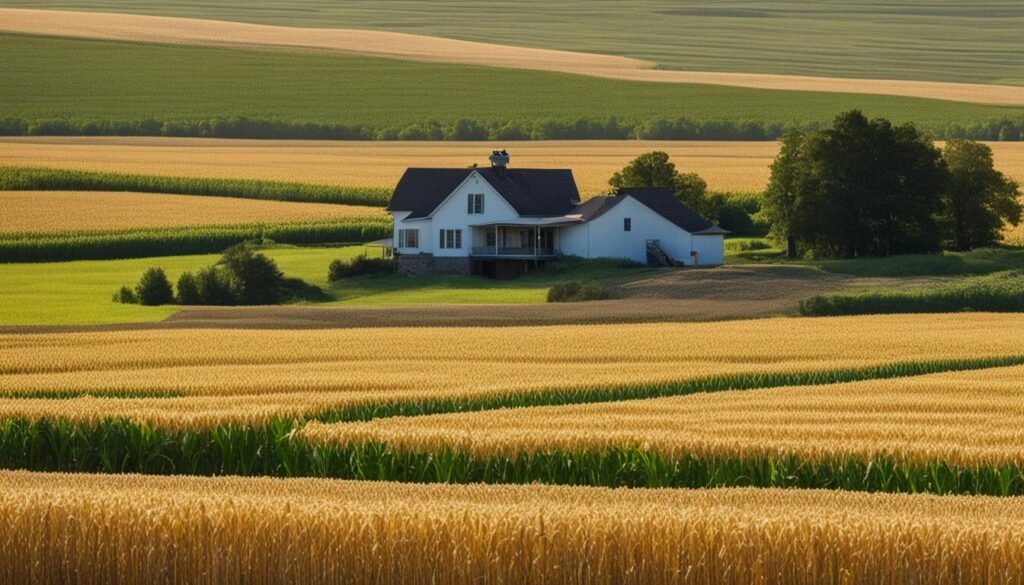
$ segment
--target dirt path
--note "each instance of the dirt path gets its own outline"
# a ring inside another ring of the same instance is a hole
[[[652,82],[708,84],[763,89],[856,93],[915,97],[984,104],[1024,105],[1024,87],[919,81],[861,79],[742,73],[659,70],[652,63],[625,57],[491,44],[399,33],[349,29],[285,27],[198,19],[84,12],[6,8],[0,10],[0,31],[85,38],[187,44],[333,51],[416,60],[495,66],[574,73],[607,78]]]
[[[441,305],[374,307],[277,306],[273,307],[200,307],[185,309],[160,323],[81,326],[0,327],[0,333],[194,328],[311,329],[381,327],[477,327],[733,320],[795,314],[801,299],[823,292],[883,287],[906,288],[934,284],[939,278],[890,279],[859,278],[827,273],[814,268],[799,266],[758,266],[752,265],[699,270],[671,270],[621,286],[617,291],[624,298],[597,302],[525,305]]]

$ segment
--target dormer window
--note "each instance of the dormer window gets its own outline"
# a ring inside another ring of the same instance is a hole
[[[470,193],[468,196],[468,205],[467,210],[468,214],[484,214],[484,193]]]

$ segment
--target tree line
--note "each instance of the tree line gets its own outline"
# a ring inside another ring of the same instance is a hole
[[[32,119],[8,116],[0,119],[0,136],[155,136],[188,137],[337,140],[375,140],[444,141],[591,139],[713,140],[775,140],[792,131],[804,132],[821,129],[824,124],[803,122],[775,122],[752,120],[697,120],[686,117],[657,118],[638,121],[603,118],[490,120],[457,119],[448,121],[428,120],[402,124],[386,125],[303,122],[243,117],[230,117],[195,120],[97,120],[62,118]],[[1024,141],[1024,118],[1003,117],[970,124],[929,124],[921,127],[937,139],[966,139],[990,141]]]
[[[815,131],[787,133],[783,138],[780,153],[772,165],[771,179],[763,201],[763,212],[771,226],[772,235],[787,242],[789,257],[805,255],[846,258],[936,252],[945,249],[967,250],[999,243],[1004,224],[1018,225],[1024,212],[1019,185],[995,169],[990,147],[966,140],[950,140],[941,151],[912,124],[894,125],[886,119],[869,119],[857,110],[838,115],[831,127]]]

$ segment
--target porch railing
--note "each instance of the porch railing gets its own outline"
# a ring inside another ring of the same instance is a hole
[[[556,254],[554,248],[515,247],[482,246],[484,247],[472,247],[472,254],[480,256],[551,256]]]

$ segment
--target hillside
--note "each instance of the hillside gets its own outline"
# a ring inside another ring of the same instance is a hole
[[[1,0],[0,6],[75,9],[203,18],[308,27],[335,27],[395,31],[487,42],[625,56],[650,61],[669,69],[989,83],[1024,85],[1024,48],[1019,35],[1024,26],[1024,5],[1014,0],[990,0],[966,3],[949,0],[899,0],[883,3],[851,3],[838,0],[790,0],[768,3],[745,0],[721,0],[712,3],[689,0],[566,0],[556,3],[534,0],[506,3],[467,0],[427,3],[399,0],[376,1],[256,0],[242,7],[227,0],[185,3],[169,0]]]

